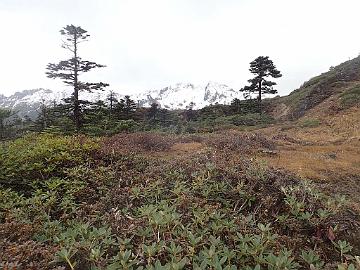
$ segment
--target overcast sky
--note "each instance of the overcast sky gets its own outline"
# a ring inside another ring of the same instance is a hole
[[[60,90],[64,87],[60,80],[52,80],[45,77],[45,66],[50,62],[54,63],[69,57],[68,52],[61,48],[61,37],[59,30],[68,24],[72,24],[83,27],[91,36],[89,41],[80,45],[80,57],[107,65],[106,68],[91,71],[86,78],[94,82],[101,80],[110,84],[110,88],[123,93],[160,88],[179,82],[190,82],[196,84],[202,84],[211,81],[227,84],[235,89],[241,88],[251,76],[248,70],[250,61],[260,55],[269,55],[283,75],[278,81],[278,89],[281,95],[287,94],[298,87],[306,80],[327,70],[332,66],[358,56],[360,49],[359,18],[360,0],[183,0],[0,0],[0,28],[1,32],[0,53],[0,94],[8,95],[16,91],[43,87]]]

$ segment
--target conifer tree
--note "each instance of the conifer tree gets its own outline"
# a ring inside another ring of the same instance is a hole
[[[79,76],[83,73],[85,73],[95,68],[106,67],[91,61],[82,60],[79,55],[79,44],[87,40],[90,35],[85,30],[78,26],[68,25],[59,31],[65,39],[63,42],[62,47],[70,51],[71,55],[70,59],[61,61],[57,64],[49,63],[47,66],[47,77],[55,79],[56,78],[62,79],[65,84],[72,87],[73,89],[72,97],[66,100],[71,106],[74,124],[77,131],[79,131],[81,124],[81,107],[82,103],[79,97],[79,92],[83,91],[87,91],[91,92],[95,90],[103,90],[108,84],[102,82],[96,83],[84,82],[80,81]]]
[[[158,112],[159,120],[162,126],[169,126],[170,122],[171,122],[170,115],[169,111],[166,109],[165,108],[158,110]]]
[[[7,124],[6,122],[8,119],[12,114],[11,110],[0,108],[0,140],[5,138],[6,137],[6,128]]]
[[[98,125],[104,121],[105,121],[107,114],[108,109],[104,101],[100,100],[99,100],[95,102],[90,104],[90,105],[86,110],[86,115],[85,113],[86,119],[89,125]]]
[[[117,115],[120,120],[125,120],[134,119],[135,117],[136,107],[136,103],[131,99],[129,95],[127,95],[122,99],[120,99],[118,103],[116,105],[115,110]]]
[[[130,98],[131,97],[127,95],[126,94],[124,102],[125,100],[124,112],[126,120],[131,119],[134,117],[134,114],[136,110],[136,103]]]
[[[117,103],[115,106],[114,111],[116,115],[116,117],[120,120],[125,120],[125,116],[124,112],[125,108],[125,101],[122,97]]]
[[[259,110],[261,114],[261,108],[262,94],[276,94],[277,90],[273,89],[273,87],[276,83],[265,79],[268,77],[278,78],[283,75],[277,70],[275,65],[274,65],[272,60],[270,60],[268,56],[260,56],[250,63],[250,67],[249,71],[256,76],[249,80],[250,85],[243,88],[239,91],[245,92],[245,96],[251,96],[251,94],[257,92],[258,96],[257,97]]]
[[[154,121],[155,121],[159,111],[159,105],[155,102],[151,104],[151,106],[148,110],[147,116],[149,120]]]
[[[112,118],[114,113],[114,109],[118,101],[116,97],[116,95],[114,91],[110,91],[109,95],[107,97],[108,104],[109,110],[109,114],[110,118]]]
[[[185,121],[193,121],[195,117],[195,113],[193,109],[195,105],[195,103],[194,102],[190,102],[188,106],[187,105],[185,112],[184,110],[184,115]]]
[[[54,121],[53,112],[52,108],[46,104],[44,99],[42,99],[38,112],[38,115],[34,123],[35,125],[35,129],[39,131],[46,129],[53,124]]]
[[[231,102],[230,106],[231,112],[232,113],[238,114],[242,112],[241,104],[241,100],[237,98],[234,98]]]

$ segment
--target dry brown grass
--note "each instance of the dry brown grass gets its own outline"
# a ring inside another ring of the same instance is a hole
[[[172,146],[170,150],[171,152],[180,154],[187,153],[193,153],[202,150],[204,146],[202,143],[196,142],[190,142],[186,143],[177,143]]]
[[[301,146],[301,145],[289,147],[280,147],[277,156],[271,156],[266,158],[271,165],[289,170],[305,178],[326,180],[331,173],[342,174],[360,174],[360,148],[353,145],[346,145],[343,144],[339,145],[330,145],[320,146],[316,145],[312,146]]]
[[[287,169],[305,178],[320,179],[328,179],[330,174],[351,174],[360,175],[360,108],[355,107],[335,115],[325,115],[314,110],[311,115],[307,115],[298,121],[286,125],[286,127],[281,125],[262,130],[261,132],[270,136],[272,135],[276,142],[279,154],[275,157],[266,157],[271,165]],[[320,119],[321,124],[319,126],[310,128],[301,127],[299,123],[307,119]]]
[[[246,156],[250,157],[259,156],[271,166],[289,171],[305,179],[310,179],[329,186],[335,192],[349,193],[353,198],[360,197],[360,190],[349,188],[350,182],[353,184],[360,179],[360,108],[352,108],[335,115],[322,115],[313,111],[314,115],[304,117],[298,121],[279,124],[253,132],[229,131],[213,134],[181,136],[158,134],[137,134],[117,135],[108,139],[104,143],[111,151],[143,153],[145,155],[150,154],[154,157],[166,159],[171,159],[179,157],[202,156],[210,149],[226,153],[230,156]],[[315,127],[305,127],[301,125],[302,121],[313,118],[320,119],[320,125]],[[360,205],[360,200],[356,200]]]
[[[334,115],[327,115],[320,111],[313,110],[311,115],[309,114],[298,121],[275,126],[259,131],[266,136],[271,136],[275,141],[277,152],[277,156],[263,156],[269,165],[288,170],[305,179],[311,179],[316,181],[321,185],[330,193],[335,193],[347,195],[355,205],[356,208],[360,209],[360,189],[359,185],[360,177],[360,108],[355,107],[348,110],[340,112]],[[320,125],[316,127],[303,127],[299,124],[306,119],[320,119]]]

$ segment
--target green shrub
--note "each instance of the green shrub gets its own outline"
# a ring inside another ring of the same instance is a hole
[[[318,190],[314,184],[283,171],[269,167],[250,153],[259,148],[273,149],[273,143],[260,134],[226,133],[218,134],[177,137],[156,133],[141,133],[121,134],[103,139],[99,151],[96,140],[80,137],[64,137],[45,135],[37,137],[33,135],[14,141],[3,148],[0,156],[1,176],[11,175],[17,179],[28,179],[27,187],[33,188],[34,181],[37,187],[24,196],[12,188],[0,187],[0,269],[20,264],[25,269],[74,269],[252,269],[322,269],[342,263],[346,269],[355,264],[359,245],[357,241],[359,218],[351,214],[343,196],[329,197]],[[208,146],[201,154],[195,153],[182,156],[159,157],[155,152],[164,151],[180,140],[184,142],[200,142]]]
[[[231,124],[233,124],[237,126],[250,126],[263,125],[270,124],[274,122],[273,118],[266,114],[252,113],[249,114],[241,115],[235,115],[228,117],[229,120]]]
[[[307,119],[303,120],[300,124],[301,127],[306,128],[312,128],[317,127],[321,124],[320,120],[316,119]]]
[[[134,131],[138,125],[134,120],[130,119],[131,120],[122,120],[118,121],[115,127],[114,131],[117,132],[124,132]]]
[[[88,162],[91,158],[92,152],[97,149],[98,145],[96,141],[82,136],[59,136],[47,134],[32,134],[16,140],[10,143],[1,150],[0,163],[0,184],[13,187],[21,187],[22,190],[29,190],[33,183],[45,181],[53,177],[65,177],[64,169]]]
[[[354,87],[347,90],[340,95],[340,102],[343,108],[348,108],[357,104],[360,104],[360,85],[358,85]]]

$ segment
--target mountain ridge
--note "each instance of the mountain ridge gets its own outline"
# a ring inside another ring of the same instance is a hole
[[[197,85],[190,83],[178,83],[159,89],[155,89],[136,94],[130,96],[137,103],[139,107],[149,107],[153,102],[157,103],[160,107],[171,110],[178,109],[185,109],[191,106],[196,109],[199,109],[212,104],[229,104],[235,98],[241,98],[240,92],[233,89],[226,85],[210,81],[202,85]],[[38,115],[42,104],[50,105],[55,102],[57,104],[61,103],[64,98],[70,97],[72,93],[72,89],[57,91],[41,88],[19,91],[10,96],[0,95],[0,108],[8,108],[16,112],[21,118],[28,116],[33,119]],[[80,92],[80,99],[92,101],[102,100],[105,101],[111,90],[105,90],[105,91],[89,93],[90,92]],[[116,98],[121,99],[126,95],[116,92]]]

